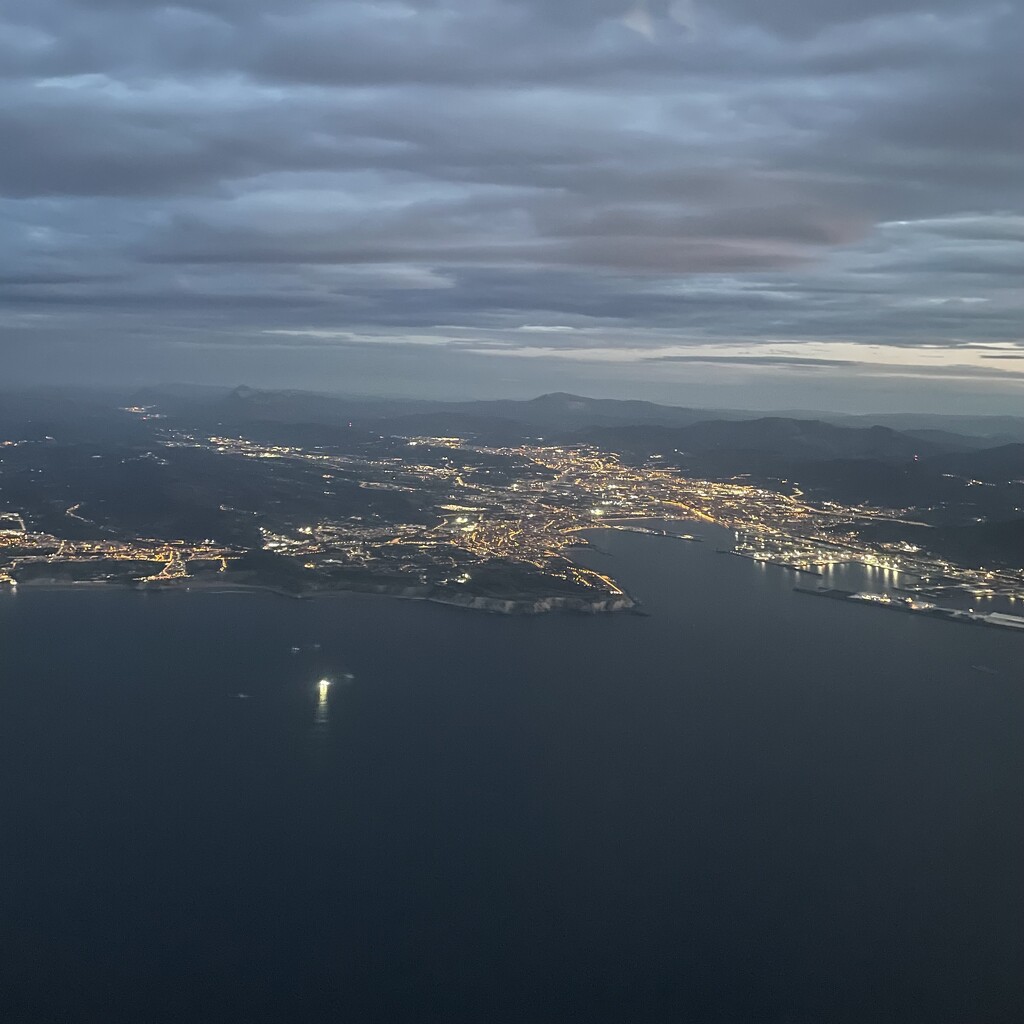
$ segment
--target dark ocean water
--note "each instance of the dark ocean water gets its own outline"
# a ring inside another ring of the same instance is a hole
[[[589,563],[613,571],[644,603],[651,616],[499,618],[431,605],[349,596],[298,602],[266,595],[28,592],[0,600],[0,1020],[11,1023],[293,1021],[901,1022],[965,1024],[1024,1021],[1024,638],[793,594],[794,575],[715,553],[715,534],[704,544],[604,533]],[[324,703],[315,684],[333,678]]]

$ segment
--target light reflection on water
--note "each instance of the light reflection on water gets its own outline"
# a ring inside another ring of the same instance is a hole
[[[324,678],[317,683],[317,703],[314,718],[314,724],[318,730],[326,730],[329,723],[329,698],[331,685],[331,680]]]

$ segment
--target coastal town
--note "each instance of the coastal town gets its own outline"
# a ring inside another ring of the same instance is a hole
[[[333,590],[366,590],[462,603],[497,611],[573,609],[609,611],[634,607],[624,585],[611,575],[580,564],[577,555],[598,529],[633,530],[699,539],[685,531],[694,524],[713,524],[731,531],[731,543],[720,550],[812,578],[837,566],[860,565],[875,571],[879,585],[867,596],[912,610],[931,610],[944,598],[1024,601],[1024,572],[1010,568],[965,567],[942,560],[907,542],[866,543],[857,532],[867,522],[898,522],[913,511],[810,502],[795,483],[785,493],[738,479],[715,481],[687,477],[654,456],[637,465],[593,445],[526,444],[491,446],[461,437],[425,436],[381,438],[378,445],[349,450],[267,443],[248,438],[166,430],[161,436],[161,450],[144,453],[158,462],[175,451],[204,453],[237,473],[253,462],[270,474],[304,473],[321,490],[316,515],[303,516],[299,499],[291,507],[219,508],[227,516],[243,516],[255,526],[257,542],[244,546],[217,538],[128,535],[93,517],[88,501],[71,503],[64,518],[78,528],[78,537],[34,529],[30,509],[8,509],[0,513],[0,586],[111,584],[156,588],[253,585],[298,595]],[[379,499],[390,497],[403,501],[390,514],[355,512],[342,487]],[[156,418],[150,409],[127,410],[139,417]]]

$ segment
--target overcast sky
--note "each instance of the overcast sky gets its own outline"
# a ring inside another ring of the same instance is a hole
[[[0,9],[0,340],[7,381],[201,381],[433,396],[527,396],[549,390],[748,407],[1024,411],[1024,60],[1024,4],[999,0],[409,0],[398,2],[276,0],[5,0]]]

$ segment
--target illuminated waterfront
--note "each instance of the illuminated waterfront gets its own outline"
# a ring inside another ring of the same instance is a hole
[[[207,452],[217,459],[256,460],[313,472],[324,497],[333,499],[342,481],[361,490],[407,497],[411,514],[318,516],[298,522],[253,512],[260,552],[290,560],[283,584],[252,569],[247,550],[207,540],[202,543],[130,537],[80,541],[31,530],[21,512],[9,509],[0,520],[0,586],[25,582],[117,582],[146,587],[220,586],[225,579],[297,592],[368,589],[502,610],[549,610],[562,607],[616,610],[632,607],[632,599],[613,572],[597,572],[576,556],[588,530],[597,525],[642,530],[644,520],[701,521],[731,528],[730,549],[739,556],[822,575],[841,565],[861,565],[884,574],[884,585],[918,605],[980,603],[977,614],[1024,599],[1024,569],[970,568],[938,558],[907,542],[866,542],[859,533],[865,526],[913,522],[913,510],[809,502],[795,482],[773,490],[741,480],[715,481],[687,478],[655,458],[637,466],[596,447],[529,444],[496,448],[453,437],[380,438],[357,453],[260,443],[245,437],[197,436],[173,430],[165,435],[164,449]],[[66,518],[95,526],[80,501],[66,508]]]

